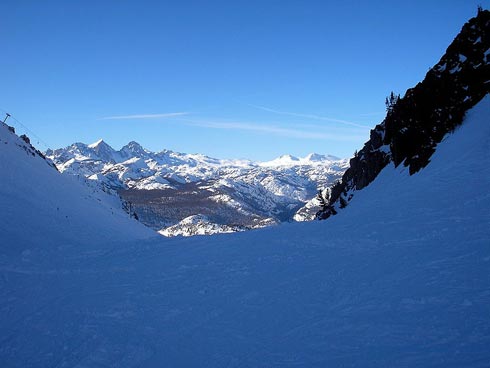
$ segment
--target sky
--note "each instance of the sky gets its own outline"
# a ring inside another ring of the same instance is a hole
[[[304,0],[152,1],[98,0],[73,1],[1,0],[0,9],[2,16],[0,72],[0,116],[9,111],[13,118],[8,121],[20,132],[26,132],[40,150],[64,147],[76,142],[92,143],[102,138],[117,150],[133,139],[152,151],[167,149],[189,153],[200,153],[219,158],[243,158],[266,161],[287,153],[301,157],[313,152],[349,158],[369,137],[369,130],[383,119],[385,112],[384,99],[392,91],[401,94],[422,80],[430,67],[436,64],[465,22],[476,14],[478,5],[490,9],[490,0],[409,1],[314,1]]]

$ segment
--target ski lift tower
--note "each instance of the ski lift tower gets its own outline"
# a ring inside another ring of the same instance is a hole
[[[6,115],[3,121],[3,122],[5,125],[7,120],[11,115],[8,113],[6,113]]]

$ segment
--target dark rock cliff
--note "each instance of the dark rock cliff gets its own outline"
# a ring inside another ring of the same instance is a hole
[[[337,213],[338,209],[345,207],[354,196],[354,192],[363,188],[371,183],[388,163],[393,162],[395,166],[402,164],[408,167],[410,174],[414,174],[428,164],[436,146],[448,132],[452,131],[462,123],[466,111],[471,108],[490,92],[490,11],[479,9],[477,16],[469,20],[447,49],[445,54],[437,64],[429,70],[423,81],[407,91],[401,99],[393,95],[387,102],[387,114],[384,120],[371,131],[370,138],[363,147],[350,161],[350,167],[343,176],[328,192],[324,208],[316,214],[318,219],[325,219]]]

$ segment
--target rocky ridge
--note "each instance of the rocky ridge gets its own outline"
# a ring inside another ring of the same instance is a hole
[[[348,205],[357,191],[362,189],[371,183],[388,163],[393,162],[395,166],[402,164],[408,168],[410,174],[414,174],[428,164],[436,146],[447,133],[451,132],[462,123],[465,113],[490,92],[490,11],[479,8],[478,15],[468,21],[448,48],[445,54],[437,64],[429,70],[424,80],[409,90],[401,97],[392,94],[387,101],[387,114],[384,120],[371,131],[370,138],[363,147],[349,162],[349,166],[341,180],[324,192],[324,206],[315,216],[319,219],[326,219]]]

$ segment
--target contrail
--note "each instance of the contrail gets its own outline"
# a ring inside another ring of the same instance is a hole
[[[310,114],[305,114],[290,112],[281,111],[262,106],[251,104],[246,104],[249,106],[269,112],[277,114],[292,116],[306,118],[333,122],[342,124],[366,129],[370,129],[370,127],[353,122],[345,120],[321,116]]]
[[[204,120],[174,119],[187,125],[213,129],[237,130],[257,132],[302,139],[331,139],[345,141],[357,141],[366,137],[365,136],[340,134],[332,133],[325,133],[316,131],[314,132],[304,131],[296,129],[284,128],[276,126],[239,122],[220,122]]]
[[[186,112],[174,112],[172,113],[150,114],[125,115],[115,116],[111,116],[99,118],[98,120],[116,120],[137,119],[147,119],[164,118],[180,116],[187,115],[190,113]]]

